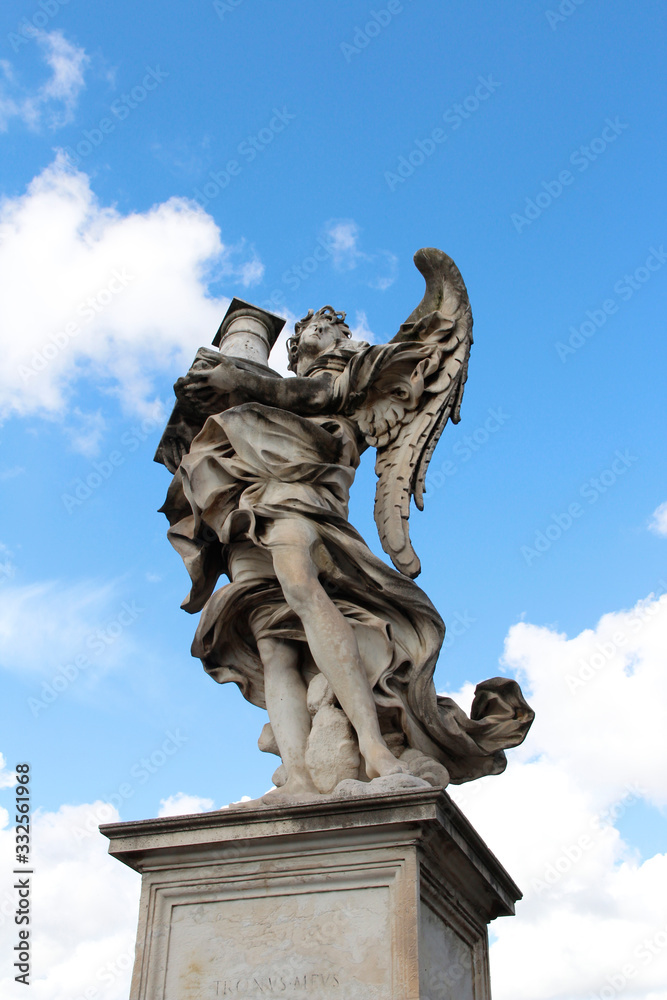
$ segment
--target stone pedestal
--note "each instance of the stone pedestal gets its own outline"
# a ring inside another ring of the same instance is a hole
[[[100,829],[110,840],[110,853],[142,874],[142,892],[131,1000],[213,1000],[224,997],[246,1000],[276,996],[291,1000],[490,1000],[487,924],[498,915],[511,915],[521,892],[445,792],[427,789],[349,799],[331,798],[296,806],[232,808],[205,814],[105,825]]]

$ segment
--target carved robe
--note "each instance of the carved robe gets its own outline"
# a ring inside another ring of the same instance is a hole
[[[203,611],[191,650],[218,683],[236,682],[247,700],[265,709],[263,674],[256,643],[262,637],[291,640],[302,644],[302,672],[308,681],[316,671],[300,621],[286,602],[273,571],[271,549],[278,543],[274,526],[283,518],[306,518],[315,527],[318,540],[313,553],[324,588],[353,628],[376,702],[381,728],[390,745],[401,742],[445,766],[455,784],[505,770],[504,749],[521,743],[533,717],[516,682],[498,677],[478,685],[470,718],[450,699],[435,695],[433,674],[445,631],[441,616],[416,583],[378,559],[347,520],[349,491],[365,442],[347,402],[354,394],[355,372],[381,365],[381,351],[396,353],[397,345],[361,346],[361,350],[341,352],[320,359],[310,373],[320,375],[327,370],[345,390],[334,415],[306,416],[256,402],[245,403],[209,417],[194,438],[175,475],[163,509],[170,521],[169,538],[186,563],[193,587],[182,607],[191,612]],[[214,590],[222,572],[233,581]],[[414,356],[420,344],[401,345]]]

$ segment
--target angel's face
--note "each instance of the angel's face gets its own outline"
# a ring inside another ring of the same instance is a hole
[[[333,347],[339,338],[335,325],[323,318],[318,318],[309,324],[300,334],[298,353],[299,358],[312,358]]]

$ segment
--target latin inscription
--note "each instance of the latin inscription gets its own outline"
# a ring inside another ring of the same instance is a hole
[[[295,975],[283,976],[283,975],[235,978],[219,980],[214,983],[214,996],[219,997],[234,996],[255,997],[292,991],[322,989],[326,990],[340,986],[340,978],[334,973],[308,973],[301,976]]]

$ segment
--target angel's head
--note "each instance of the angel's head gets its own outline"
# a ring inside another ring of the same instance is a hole
[[[328,304],[317,311],[309,310],[308,314],[296,323],[294,336],[287,341],[288,369],[302,376],[312,365],[313,361],[321,355],[334,350],[339,343],[350,340],[351,332],[345,321],[346,312],[337,312]]]

